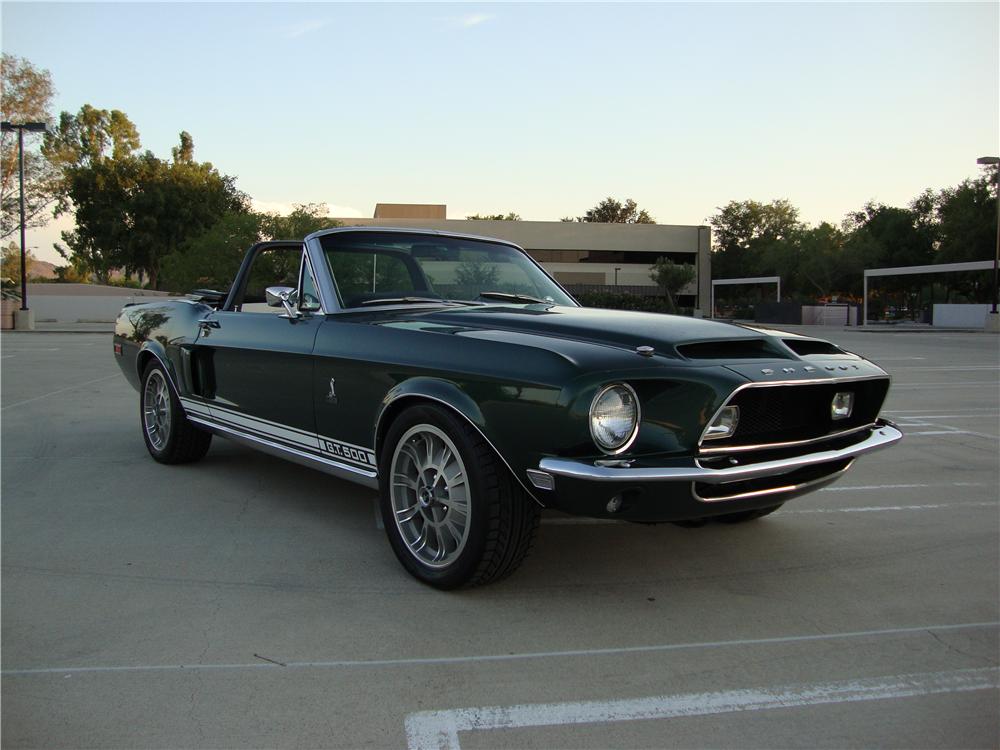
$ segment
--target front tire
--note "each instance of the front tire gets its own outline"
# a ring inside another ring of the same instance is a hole
[[[380,459],[380,508],[389,543],[402,565],[416,578],[441,590],[480,585],[499,580],[515,571],[530,550],[539,521],[540,509],[524,492],[491,447],[477,431],[450,412],[436,406],[422,405],[409,408],[394,421],[386,436]]]
[[[212,435],[194,426],[188,421],[163,365],[153,358],[144,371],[140,391],[140,423],[147,450],[156,461],[166,464],[173,464],[197,461],[204,456],[210,446]]]

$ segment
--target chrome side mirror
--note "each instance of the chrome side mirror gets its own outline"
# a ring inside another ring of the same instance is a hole
[[[299,311],[295,308],[294,301],[296,295],[296,291],[294,287],[275,286],[266,288],[265,294],[267,305],[273,307],[284,307],[286,313],[289,318],[296,318],[300,317]]]

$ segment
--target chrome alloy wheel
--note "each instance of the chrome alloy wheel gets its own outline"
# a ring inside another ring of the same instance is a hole
[[[391,462],[390,499],[395,523],[409,552],[423,565],[436,569],[445,568],[456,560],[465,547],[469,535],[470,493],[468,477],[463,461],[454,443],[444,432],[430,424],[418,424],[408,430],[398,442]]]
[[[150,445],[157,451],[164,451],[170,436],[171,417],[170,412],[171,407],[169,387],[163,374],[159,369],[153,369],[147,379],[143,394],[143,423]]]

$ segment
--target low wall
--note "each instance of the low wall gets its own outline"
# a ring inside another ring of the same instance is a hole
[[[857,326],[858,321],[858,309],[855,305],[839,304],[831,304],[828,305],[802,306],[802,325],[811,325]]]
[[[169,296],[168,292],[159,292],[119,287],[83,284],[28,284],[27,292],[28,306],[34,313],[36,323],[96,323],[113,322],[124,305],[132,302],[151,301],[156,298]]]
[[[933,312],[932,325],[944,327],[983,328],[986,316],[993,307],[989,304],[933,304]]]

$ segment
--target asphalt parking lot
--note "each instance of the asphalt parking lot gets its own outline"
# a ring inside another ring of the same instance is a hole
[[[1000,741],[1000,704],[997,687],[1000,652],[998,465],[1000,442],[1000,339],[982,334],[827,331],[822,334],[881,363],[895,378],[885,412],[907,433],[899,447],[861,459],[840,483],[797,500],[766,519],[738,526],[641,526],[546,515],[533,553],[516,575],[498,585],[446,594],[416,583],[400,568],[376,523],[372,492],[217,439],[204,462],[177,468],[149,460],[139,432],[137,394],[118,373],[108,334],[5,333],[2,338],[2,737],[3,747],[525,747],[995,747]]]

